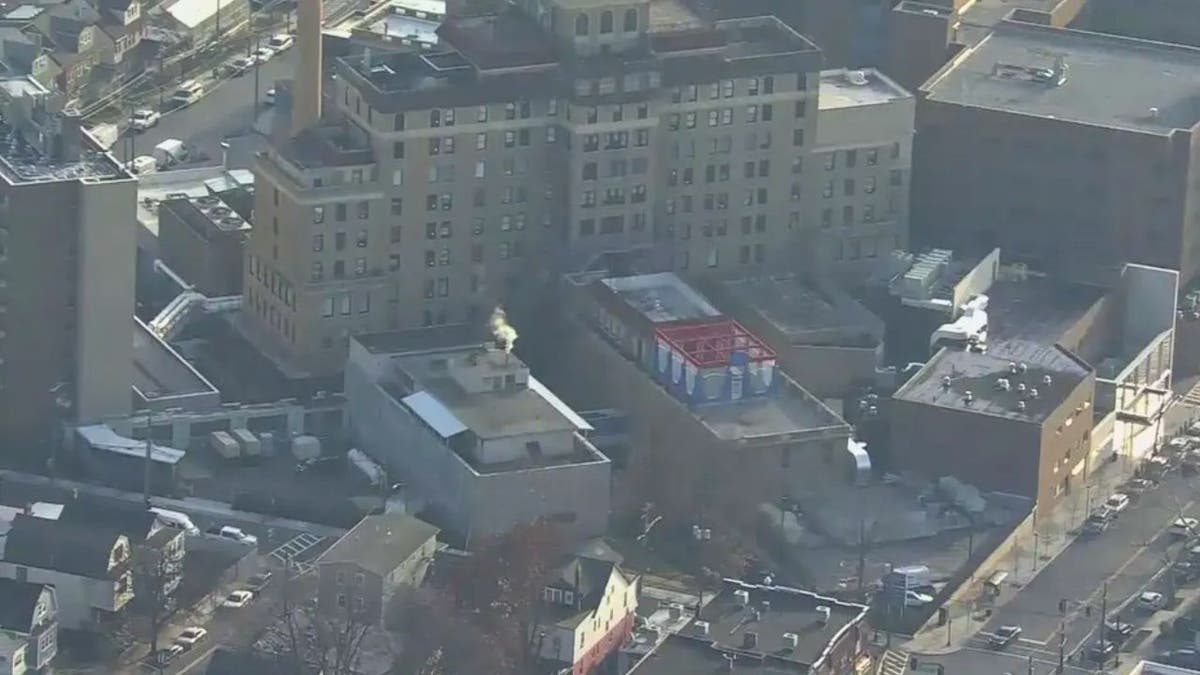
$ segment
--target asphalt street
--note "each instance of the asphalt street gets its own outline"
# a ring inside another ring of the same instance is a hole
[[[255,76],[253,69],[243,75],[224,81],[198,102],[186,108],[165,115],[157,126],[142,133],[123,137],[112,149],[121,160],[129,160],[130,137],[132,142],[134,156],[149,154],[153,147],[164,140],[174,138],[185,141],[196,151],[208,156],[207,164],[219,163],[221,156],[220,144],[223,139],[247,134],[253,126],[255,111]],[[296,50],[292,48],[259,66],[258,100],[261,112],[264,93],[273,87],[276,79],[291,77]]]
[[[1110,620],[1124,604],[1145,589],[1155,587],[1154,578],[1180,544],[1165,532],[1181,510],[1192,516],[1200,516],[1195,499],[1200,495],[1196,483],[1173,474],[1158,489],[1147,492],[1104,533],[1090,537],[1080,537],[1042,570],[1037,577],[993,615],[976,637],[956,653],[926,659],[946,666],[946,672],[956,675],[1000,675],[1027,671],[1030,656],[1034,658],[1034,672],[1041,673],[1045,665],[1057,665],[1060,642],[1068,660],[1094,639],[1099,622],[1102,590],[1107,582],[1107,607]],[[1022,638],[1001,653],[987,648],[986,636],[1002,625],[1021,625]],[[1138,625],[1150,619],[1131,608],[1119,613],[1123,621]],[[1060,599],[1069,601],[1066,616],[1059,613]],[[1065,638],[1059,630],[1065,626]]]

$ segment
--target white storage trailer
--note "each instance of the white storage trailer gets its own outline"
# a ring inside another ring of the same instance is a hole
[[[222,457],[226,459],[236,459],[241,455],[241,450],[238,441],[226,431],[219,430],[213,431],[210,435],[210,444],[213,450]]]
[[[258,457],[261,453],[261,444],[259,439],[251,432],[248,429],[242,428],[232,430],[231,434],[239,443],[243,456],[248,457]]]

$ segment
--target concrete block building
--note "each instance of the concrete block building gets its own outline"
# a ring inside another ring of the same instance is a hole
[[[529,368],[515,355],[479,340],[468,326],[451,326],[434,329],[355,336],[345,379],[348,428],[361,449],[388,469],[389,475],[406,484],[410,499],[427,520],[441,528],[451,542],[464,546],[483,535],[504,533],[517,524],[546,520],[558,524],[568,539],[582,539],[606,532],[610,508],[610,460],[595,449],[585,436],[590,426],[530,373]]]

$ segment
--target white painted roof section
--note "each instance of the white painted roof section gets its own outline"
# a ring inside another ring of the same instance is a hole
[[[77,431],[88,444],[94,448],[132,457],[145,457],[145,445],[143,441],[127,438],[119,435],[108,426],[103,424],[79,427]],[[174,464],[180,461],[186,455],[184,451],[162,445],[152,444],[151,455],[153,460]]]
[[[447,439],[468,429],[466,425],[437,399],[426,391],[419,391],[403,398],[402,403],[418,416],[441,436]]]
[[[550,390],[537,380],[534,376],[530,375],[528,381],[528,385],[529,389],[540,395],[553,407],[580,431],[594,431],[593,427]]]
[[[30,512],[33,516],[45,519],[55,520],[59,519],[64,508],[63,504],[44,502],[35,502],[30,507]]]
[[[222,10],[240,0],[179,0],[166,9],[167,13],[186,28],[193,29],[217,13],[219,5]]]

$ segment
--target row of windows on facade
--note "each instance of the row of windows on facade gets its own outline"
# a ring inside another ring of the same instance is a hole
[[[747,133],[744,138],[744,150],[749,152],[772,149],[773,135],[769,129],[761,132],[754,131]],[[671,159],[676,160],[693,158],[697,156],[696,140],[691,138],[671,142]],[[726,135],[710,137],[708,154],[731,154],[733,150],[733,135]],[[792,146],[797,147],[803,147],[805,140],[805,129],[797,128],[792,131]]]
[[[647,198],[647,188],[645,184],[639,184],[632,187],[627,196],[624,188],[619,186],[606,188],[603,192],[602,205],[617,205],[629,203],[644,203]],[[584,208],[594,208],[597,204],[597,190],[587,189],[581,192],[580,199],[580,206]]]
[[[875,259],[880,255],[899,248],[900,244],[899,237],[894,235],[885,235],[881,236],[853,237],[838,240],[832,250],[834,261],[854,261],[862,259]]]
[[[746,106],[744,123],[770,122],[774,120],[774,106],[770,104],[754,105]],[[691,111],[683,113],[673,113],[668,117],[667,124],[669,130],[694,129],[697,125],[697,111]],[[734,108],[723,108],[707,110],[708,127],[712,127],[732,125],[735,121]],[[797,117],[803,117],[804,101],[797,101],[796,105]]]
[[[766,214],[759,214],[753,217],[749,216],[741,217],[741,231],[742,235],[761,234],[767,233]],[[728,219],[720,219],[704,223],[700,228],[701,234],[706,238],[726,236],[730,229]],[[681,223],[672,232],[677,231],[680,239],[690,239],[692,235],[692,223]]]
[[[615,93],[617,89],[616,78],[606,77],[596,81],[586,79],[576,80],[576,94],[585,96],[597,93],[603,95]],[[646,90],[659,86],[660,75],[656,72],[643,73],[631,73],[624,76],[623,88],[628,91]],[[744,78],[743,95],[773,94],[775,90],[775,78],[771,76]],[[435,108],[428,112],[429,126],[435,128],[454,126],[459,118],[455,108]],[[708,99],[732,98],[738,94],[737,81],[732,78],[707,84]],[[503,120],[528,119],[532,117],[532,103],[528,100],[505,102]],[[694,102],[699,100],[700,85],[689,85],[672,88],[671,103]],[[474,123],[487,123],[491,118],[490,105],[474,106]],[[407,127],[405,113],[396,113],[393,119],[393,131],[404,131]],[[557,116],[559,107],[557,98],[548,98],[546,104],[546,116]],[[638,119],[648,118],[648,104],[641,103],[635,108]],[[598,110],[591,106],[585,113],[588,123],[598,122]],[[617,105],[612,110],[612,121],[621,121],[624,117],[623,106]],[[800,91],[806,90],[806,76],[802,73],[797,75],[796,89]],[[350,106],[350,90],[348,86],[343,92],[343,105]],[[804,116],[804,101],[798,101],[796,109],[796,117]],[[361,114],[361,99],[355,99],[356,114]],[[367,112],[368,122],[373,122],[373,111],[369,106]]]
[[[705,183],[728,182],[732,174],[729,162],[721,164],[709,164],[704,167]],[[694,183],[696,168],[688,166],[681,169],[670,168],[667,177],[667,186],[690,185]],[[770,159],[762,159],[757,161],[748,161],[744,163],[743,176],[748,179],[769,177],[770,171]],[[792,173],[797,174],[801,173],[802,165],[802,157],[793,158]]]
[[[528,119],[532,117],[532,106],[529,100],[505,102],[503,120]],[[456,113],[454,108],[438,108],[430,111],[429,116],[430,127],[445,127],[454,126],[456,119]],[[488,105],[475,106],[475,121],[479,123],[485,123],[489,121],[490,114]],[[393,130],[403,132],[406,128],[406,113],[397,113],[394,117]],[[557,116],[558,106],[557,99],[552,98],[547,101],[547,116]],[[350,90],[347,86],[343,93],[344,104],[348,106]]]
[[[753,251],[753,263],[765,263],[765,246],[761,244],[754,244],[753,247],[746,245],[739,246],[738,264],[751,264],[751,251]],[[720,250],[715,244],[709,246],[705,252],[703,262],[704,266],[711,269],[720,267],[721,261]],[[679,268],[684,270],[691,269],[691,250],[684,249],[679,252]]]
[[[857,189],[856,178],[847,178],[842,180],[842,192],[845,197],[854,196]],[[901,187],[903,183],[903,171],[899,169],[892,169],[889,173],[889,186],[894,187]],[[867,194],[876,193],[877,179],[873,175],[862,178],[863,192]],[[835,180],[827,180],[822,190],[822,196],[827,199],[834,198],[835,192]]]
[[[721,192],[717,193],[706,193],[702,199],[703,211],[718,211],[727,210],[730,205],[729,192]],[[681,195],[679,199],[669,198],[665,201],[665,213],[671,216],[677,212],[690,213],[694,211],[695,198],[691,195]],[[745,206],[764,205],[768,203],[768,188],[751,188],[746,190],[742,203]],[[792,193],[794,201],[799,199],[799,184],[794,184]]]
[[[430,268],[452,265],[451,250],[447,248],[425,250],[424,258],[425,266]],[[499,242],[497,249],[500,260],[518,259],[524,257],[525,249],[521,240]],[[316,283],[325,280],[325,261],[313,261],[311,265],[310,279]],[[470,248],[470,259],[473,264],[482,264],[485,260],[485,249],[483,244],[472,244]],[[354,259],[354,277],[362,277],[368,275],[368,265],[365,256]],[[332,279],[346,279],[346,262],[342,260],[334,260],[332,268]],[[395,271],[400,269],[403,260],[399,253],[389,254],[389,271]]]
[[[638,28],[638,14],[637,9],[631,8],[624,11],[622,26],[623,32],[636,32]],[[612,11],[606,10],[601,13],[599,23],[599,34],[610,34],[614,32],[614,15]],[[576,16],[575,23],[575,35],[580,37],[590,35],[590,16],[585,13],[581,13]]]
[[[745,95],[773,94],[775,90],[775,76],[768,76],[745,78]],[[722,98],[731,98],[737,95],[736,79],[726,79],[706,85],[709,100],[716,100]],[[700,85],[693,84],[674,88],[671,92],[671,103],[694,102],[699,99]],[[806,76],[802,73],[797,76],[796,90],[802,91],[806,89]]]
[[[655,222],[652,227],[652,241],[657,242],[673,241],[676,237],[676,224],[669,219],[665,219],[661,222]],[[751,223],[755,232],[762,233],[766,231],[766,215],[760,214],[752,218],[744,215],[741,219],[741,226],[744,234],[750,234]],[[787,230],[796,231],[800,225],[801,215],[799,211],[790,211],[788,215]],[[728,219],[718,219],[710,222],[716,232],[728,232]]]
[[[830,171],[837,169],[837,159],[840,154],[844,155],[844,167],[849,168],[857,168],[859,149],[850,149],[843,151],[834,151],[825,153],[825,170]],[[877,166],[879,158],[879,148],[862,149],[866,166]],[[894,141],[888,149],[889,155],[892,160],[899,159],[901,152],[901,144]]]
[[[842,227],[850,227],[856,224],[855,215],[855,206],[845,204],[842,208]],[[869,203],[862,206],[861,215],[861,222],[866,223],[876,222],[877,218],[876,208],[874,204]],[[833,226],[834,218],[834,208],[824,208],[821,213],[820,227],[827,230]],[[899,212],[898,201],[893,194],[887,201],[886,213],[889,220]]]
[[[268,291],[275,297],[289,307],[295,309],[295,298],[294,289],[288,279],[265,263],[256,256],[250,254],[248,261],[250,275],[254,278]]]

